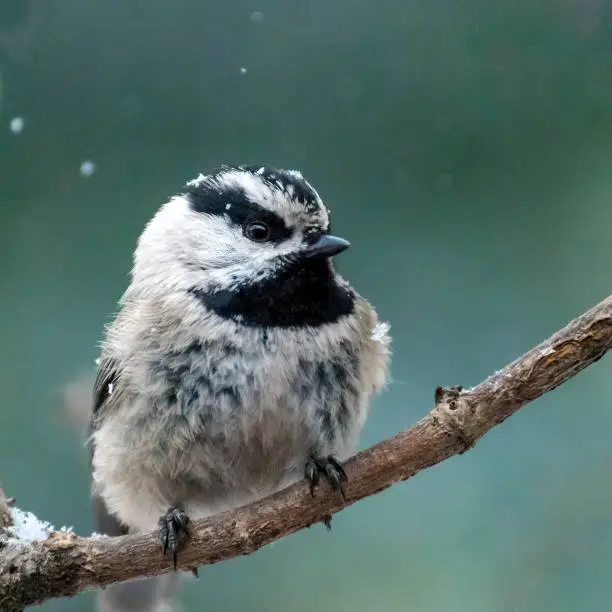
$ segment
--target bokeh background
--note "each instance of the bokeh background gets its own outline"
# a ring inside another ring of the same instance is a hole
[[[65,410],[66,391],[92,375],[99,339],[126,284],[134,241],[154,210],[187,180],[222,163],[261,163],[302,169],[331,207],[334,227],[355,246],[338,260],[341,270],[392,324],[394,339],[393,383],[377,401],[360,443],[367,446],[410,425],[430,409],[436,384],[476,384],[611,292],[612,241],[612,0],[307,0],[1,0],[0,5],[0,479],[19,505],[58,525],[73,525],[79,534],[90,533],[87,456],[75,414]],[[203,569],[200,581],[187,581],[181,592],[186,612],[367,611],[404,612],[608,611],[612,594],[612,363],[605,359],[493,430],[473,449],[339,514],[330,536],[321,525],[285,539],[253,555]],[[94,598],[90,594],[44,604],[44,612],[92,611]]]

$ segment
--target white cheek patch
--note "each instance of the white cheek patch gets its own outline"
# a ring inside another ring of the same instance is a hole
[[[277,245],[257,243],[252,242],[240,235],[233,244],[233,253],[224,257],[222,266],[208,269],[208,275],[212,283],[224,288],[234,288],[240,285],[256,283],[272,276],[285,265],[282,259],[282,255],[290,255],[299,249],[302,240],[301,235],[297,235]]]

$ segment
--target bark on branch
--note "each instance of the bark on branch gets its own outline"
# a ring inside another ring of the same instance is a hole
[[[464,452],[488,431],[529,402],[552,390],[603,356],[612,346],[612,295],[548,339],[471,389],[437,388],[435,396],[436,405],[430,413],[410,428],[352,457],[345,466],[349,479],[343,500],[326,487],[321,487],[312,499],[305,482],[299,482],[276,494],[253,504],[194,523],[191,538],[179,555],[180,568],[185,569],[210,564],[240,555],[249,554],[269,543],[318,522],[363,498],[376,493],[450,457]],[[171,561],[161,557],[158,541],[154,534],[135,535],[115,538],[82,538],[66,532],[53,532],[47,540],[30,544],[11,544],[0,551],[0,611],[13,612],[54,597],[70,596],[84,590],[138,577],[157,575],[171,571]]]

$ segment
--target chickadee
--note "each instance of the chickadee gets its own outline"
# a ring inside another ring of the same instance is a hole
[[[92,494],[103,532],[158,530],[164,553],[170,549],[176,566],[177,549],[191,519],[206,517],[268,495],[305,476],[313,490],[323,476],[338,490],[346,478],[341,462],[353,452],[372,397],[385,383],[389,358],[388,326],[380,322],[372,306],[335,272],[330,259],[349,247],[349,242],[330,234],[328,212],[317,192],[299,172],[254,166],[225,167],[189,182],[156,213],[138,240],[128,289],[120,300],[120,310],[105,334],[94,391],[94,409],[91,426]]]

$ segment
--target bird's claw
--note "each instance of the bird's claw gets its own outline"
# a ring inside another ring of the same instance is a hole
[[[175,572],[177,568],[177,554],[181,543],[185,537],[189,537],[189,532],[188,527],[190,520],[187,514],[180,508],[172,507],[158,520],[159,536],[161,543],[164,557],[170,549],[172,553],[173,565]]]
[[[309,483],[311,495],[314,496],[314,491],[319,482],[323,475],[335,491],[339,491],[344,500],[344,494],[343,485],[347,482],[348,478],[345,471],[340,463],[332,456],[332,455],[322,458],[312,457],[307,461],[305,469],[305,477]]]

